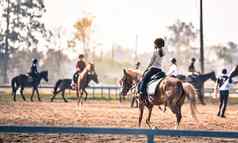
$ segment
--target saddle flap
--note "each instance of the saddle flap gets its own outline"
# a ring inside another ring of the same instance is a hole
[[[164,78],[160,78],[160,79],[153,80],[148,83],[147,86],[147,95],[154,95],[156,91],[157,86],[158,86],[163,79]]]

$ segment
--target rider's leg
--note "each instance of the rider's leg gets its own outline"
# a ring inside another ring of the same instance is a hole
[[[141,93],[140,94],[142,95],[143,99],[147,99],[146,86],[148,82],[149,82],[151,77],[162,70],[155,68],[150,68],[146,74],[144,76],[142,80],[141,86],[140,89]]]
[[[77,82],[79,71],[76,71],[73,75],[72,82],[71,83],[71,87],[74,88],[76,83],[77,83]]]

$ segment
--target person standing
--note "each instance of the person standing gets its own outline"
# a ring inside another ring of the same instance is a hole
[[[218,89],[219,91],[220,98],[219,103],[220,101],[219,105],[219,109],[217,115],[218,116],[225,118],[223,117],[225,117],[225,113],[228,101],[229,93],[229,88],[230,88],[229,86],[225,86],[224,82],[225,83],[228,80],[230,80],[229,83],[231,83],[231,79],[229,79],[228,74],[227,76],[227,71],[228,70],[224,69],[222,70],[222,74],[218,77],[215,88],[215,97],[217,97]]]

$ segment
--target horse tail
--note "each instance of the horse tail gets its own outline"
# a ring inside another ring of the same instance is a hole
[[[14,93],[16,92],[17,88],[17,84],[16,77],[11,80],[12,93]],[[13,95],[14,94],[12,94],[12,95]]]
[[[196,112],[198,112],[196,105],[196,98],[197,94],[196,90],[192,84],[185,82],[184,84],[183,82],[184,93],[185,95],[188,99],[189,100],[191,113],[193,117],[197,122],[198,120],[196,114]]]
[[[57,90],[62,81],[63,80],[58,80],[55,85],[54,88],[53,94],[57,94]]]

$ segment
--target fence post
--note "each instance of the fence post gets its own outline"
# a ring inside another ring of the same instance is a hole
[[[93,99],[95,99],[95,88],[93,86],[92,90],[93,94]]]
[[[147,143],[155,143],[154,140],[154,135],[149,133],[147,136]]]

